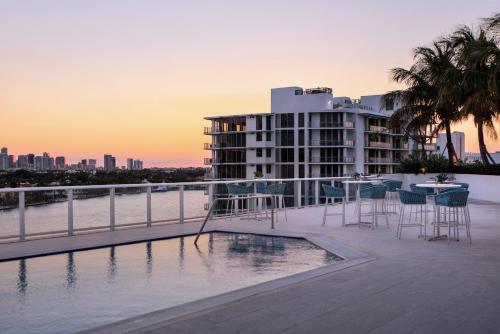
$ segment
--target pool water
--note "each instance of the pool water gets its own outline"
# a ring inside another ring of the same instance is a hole
[[[208,233],[201,236],[196,249],[193,236],[154,241],[10,261],[0,263],[0,333],[67,333],[90,328],[161,309],[234,290],[334,263],[341,259],[303,239],[228,233]]]

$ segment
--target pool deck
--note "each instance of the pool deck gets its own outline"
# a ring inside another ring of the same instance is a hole
[[[470,208],[472,223],[472,245],[465,241],[447,243],[447,241],[428,242],[417,238],[418,228],[405,228],[401,241],[395,238],[396,216],[392,215],[389,230],[382,226],[374,230],[355,227],[341,228],[338,217],[329,217],[326,227],[321,227],[322,207],[316,207],[288,210],[288,222],[280,216],[273,233],[287,235],[309,235],[319,242],[332,243],[342,251],[343,245],[351,264],[311,275],[303,274],[288,280],[279,280],[261,289],[241,291],[211,298],[192,304],[156,312],[102,327],[88,332],[114,333],[333,333],[500,333],[500,204],[472,202]],[[199,223],[142,228],[0,245],[0,255],[4,258],[50,253],[167,237],[182,234],[191,234],[199,228]],[[231,222],[222,220],[209,222],[208,230],[230,230],[269,234],[269,221],[243,221],[234,218]],[[348,205],[348,222],[353,220],[352,205]]]

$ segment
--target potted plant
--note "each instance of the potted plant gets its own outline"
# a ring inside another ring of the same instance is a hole
[[[352,174],[351,177],[355,180],[357,181],[361,179],[361,174],[356,172]]]
[[[441,173],[437,175],[434,179],[435,179],[437,183],[444,183],[449,179],[448,175],[444,173]]]
[[[260,179],[264,177],[263,173],[261,172],[263,171],[259,171],[258,170],[254,171],[254,178],[256,179]]]

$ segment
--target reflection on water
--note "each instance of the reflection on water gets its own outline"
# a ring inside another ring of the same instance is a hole
[[[74,258],[74,254],[73,252],[69,252],[67,256],[68,257],[66,269],[67,269],[66,279],[67,283],[67,288],[74,288],[76,283],[76,278],[77,278],[75,265]]]
[[[17,289],[20,295],[25,295],[28,284],[27,281],[26,260],[22,258],[19,262],[18,276]]]
[[[209,233],[200,237],[199,248],[194,246],[192,236],[69,253],[0,263],[0,333],[66,333],[92,327],[163,308],[169,307],[333,263],[339,258],[303,240],[243,234]]]

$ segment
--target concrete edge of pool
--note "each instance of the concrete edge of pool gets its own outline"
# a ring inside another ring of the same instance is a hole
[[[264,231],[241,227],[226,227],[214,226],[206,231],[210,232],[243,233],[304,239],[327,251],[344,258],[341,262],[325,266],[258,284],[180,305],[155,311],[119,321],[78,332],[82,334],[87,333],[109,334],[122,333],[131,333],[148,331],[185,318],[210,311],[242,299],[284,288],[299,282],[332,273],[375,260],[372,256],[354,249],[343,243],[319,234],[301,233],[283,230],[270,230]]]

